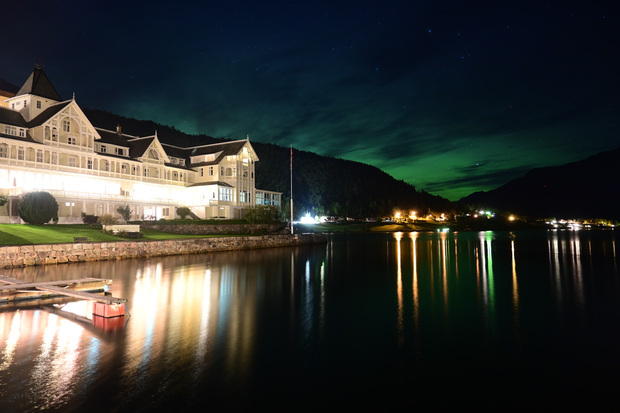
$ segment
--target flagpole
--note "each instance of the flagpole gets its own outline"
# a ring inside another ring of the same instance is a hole
[[[293,220],[293,188],[292,183],[293,185],[292,172],[292,163],[293,153],[292,144],[290,147],[290,231],[292,235],[294,233]]]

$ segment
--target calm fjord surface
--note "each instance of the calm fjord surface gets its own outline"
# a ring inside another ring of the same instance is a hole
[[[211,407],[217,410],[265,406],[293,410],[354,406],[389,408],[394,407],[455,408],[467,406],[543,409],[579,404],[589,408],[611,403],[620,376],[620,278],[616,231],[534,232],[498,232],[365,234],[333,235],[327,245],[4,270],[3,275],[29,281],[92,277],[113,278],[112,295],[128,299],[127,308],[131,316],[125,323],[71,320],[71,313],[92,318],[85,302],[70,302],[61,313],[47,302],[32,302],[17,306],[0,305],[0,412],[47,410],[67,411],[146,411]]]

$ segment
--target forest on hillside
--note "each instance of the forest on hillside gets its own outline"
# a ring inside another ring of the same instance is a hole
[[[308,213],[312,215],[328,215],[357,218],[373,218],[391,216],[395,210],[414,211],[419,215],[431,212],[450,212],[457,206],[444,198],[419,191],[412,185],[394,178],[375,167],[363,163],[328,157],[293,148],[293,198],[294,212],[296,219]],[[154,122],[127,118],[102,111],[85,109],[84,112],[95,126],[114,131],[117,125],[121,126],[124,133],[136,136],[150,136],[156,132],[160,141],[179,146],[193,146],[221,142],[225,140],[203,135],[188,135],[172,127],[158,124]],[[290,209],[290,149],[272,144],[250,141],[259,158],[256,168],[256,189],[276,191],[284,193],[282,209],[287,216]]]

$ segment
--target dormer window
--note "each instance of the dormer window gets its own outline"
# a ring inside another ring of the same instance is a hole
[[[37,101],[36,104],[37,109],[41,109],[42,105],[41,106],[41,101]]]
[[[107,153],[107,146],[105,145],[101,145],[100,148],[100,152],[103,153]]]
[[[124,156],[124,149],[122,148],[115,148],[115,152],[117,155]]]

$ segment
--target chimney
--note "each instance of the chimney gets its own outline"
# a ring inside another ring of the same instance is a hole
[[[122,134],[122,132],[121,125],[117,125],[116,128],[116,132],[120,137]]]

